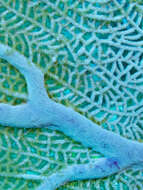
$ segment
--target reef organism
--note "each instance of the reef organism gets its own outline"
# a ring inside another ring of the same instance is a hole
[[[64,133],[64,134],[81,143],[86,147],[88,147],[101,153],[105,156],[104,158],[96,159],[96,161],[88,164],[76,164],[68,167],[57,172],[46,178],[43,178],[43,182],[38,188],[38,190],[53,190],[62,185],[70,181],[88,179],[101,178],[118,172],[124,169],[137,165],[138,167],[142,166],[143,162],[143,144],[135,141],[129,140],[119,135],[104,129],[99,126],[88,119],[82,115],[76,112],[72,109],[60,104],[55,102],[49,98],[44,86],[44,76],[40,69],[38,68],[31,62],[25,57],[19,53],[8,46],[0,43],[0,57],[8,61],[11,65],[15,67],[22,73],[25,78],[27,84],[28,92],[28,101],[24,104],[14,106],[2,103],[0,105],[0,125],[7,126],[23,128],[37,128],[48,127],[51,129],[60,131]]]

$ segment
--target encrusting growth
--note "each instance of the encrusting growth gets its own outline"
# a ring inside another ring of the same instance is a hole
[[[96,161],[88,164],[82,164],[70,166],[46,178],[44,178],[42,183],[37,190],[54,190],[58,187],[70,181],[88,179],[101,178],[118,172],[126,168],[136,165],[140,167],[143,163],[143,144],[138,142],[132,141],[122,137],[112,132],[105,130],[85,117],[76,112],[70,108],[64,106],[55,102],[49,98],[45,89],[44,84],[44,75],[33,63],[28,61],[24,56],[13,50],[6,45],[0,44],[0,57],[8,61],[12,65],[18,69],[24,76],[27,84],[28,90],[28,99],[27,103],[15,106],[13,106],[6,104],[0,104],[0,124],[6,126],[16,127],[23,128],[30,128],[49,127],[50,129],[57,130],[62,132],[66,135],[79,142],[83,144],[84,146],[89,147],[103,154],[105,158],[96,159]]]

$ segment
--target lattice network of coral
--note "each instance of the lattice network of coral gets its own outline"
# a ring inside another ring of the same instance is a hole
[[[50,97],[54,100],[68,106],[72,107],[107,130],[117,133],[124,137],[141,142],[143,139],[143,34],[143,2],[140,0],[78,0],[12,0],[0,0],[0,42],[8,45],[27,57],[31,60],[42,70],[45,75],[45,86]],[[39,186],[40,182],[40,177],[50,175],[59,169],[75,163],[88,163],[97,158],[102,157],[99,153],[86,148],[67,137],[61,133],[47,129],[15,129],[0,127],[0,185],[2,190],[25,190],[28,186],[28,189],[33,190]],[[143,170],[127,170],[104,179],[81,181],[69,183],[64,186],[59,188],[59,190],[77,190],[81,189],[86,190],[106,189],[117,190],[141,190],[143,187]],[[0,63],[0,102],[5,102],[14,105],[27,101],[27,92],[26,83],[22,75],[13,67],[1,58]],[[25,174],[39,175],[39,179],[35,180],[26,179],[19,177]]]

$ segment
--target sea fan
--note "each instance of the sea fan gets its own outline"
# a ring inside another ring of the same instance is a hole
[[[0,42],[9,46],[25,56],[45,73],[45,87],[51,99],[66,106],[72,107],[75,111],[79,112],[103,128],[118,134],[131,140],[142,141],[143,137],[143,127],[142,123],[143,117],[143,17],[143,6],[142,1],[134,0],[85,0],[40,0],[0,0]],[[104,156],[77,143],[63,134],[46,128],[36,129],[19,129],[1,126],[0,131],[0,184],[1,190],[35,190],[42,183],[42,179],[70,165],[89,163],[99,158]],[[140,168],[135,170],[131,169],[119,173],[103,179],[73,182],[71,182],[58,189],[60,190],[75,190],[82,189],[86,190],[107,189],[138,190],[143,188],[143,172]],[[17,105],[26,102],[28,96],[26,84],[24,77],[16,69],[3,59],[1,59],[0,66],[0,101],[13,105]]]

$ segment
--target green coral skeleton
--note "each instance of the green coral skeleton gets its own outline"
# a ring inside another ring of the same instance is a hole
[[[143,165],[143,144],[141,143],[126,139],[112,132],[105,130],[85,117],[76,112],[72,109],[60,104],[55,102],[49,98],[45,89],[44,84],[44,76],[42,72],[33,63],[29,64],[29,60],[25,57],[16,51],[14,51],[6,45],[0,44],[0,57],[8,61],[11,65],[15,67],[22,73],[25,78],[27,84],[28,92],[28,99],[27,103],[19,105],[14,106],[6,104],[0,104],[0,124],[6,126],[25,128],[49,127],[51,129],[60,131],[64,133],[64,134],[81,143],[85,146],[102,153],[105,157],[96,160],[95,162],[87,164],[77,164],[70,166],[55,173],[48,177],[43,178],[43,182],[38,188],[38,190],[54,190],[60,186],[70,181],[87,179],[102,178],[108,176],[135,165],[139,167]]]

